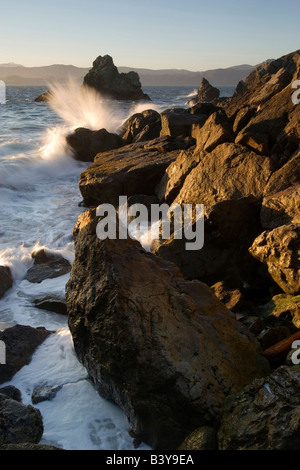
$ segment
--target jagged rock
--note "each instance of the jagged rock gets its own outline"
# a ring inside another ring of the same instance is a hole
[[[197,429],[190,434],[179,447],[178,450],[183,451],[197,451],[195,450],[204,451],[208,451],[217,450],[217,431],[209,426],[204,426]]]
[[[269,79],[266,82],[256,93],[254,93],[249,102],[250,106],[257,106],[261,105],[269,100],[275,95],[279,93],[290,84],[292,76],[283,66],[275,73],[270,75]]]
[[[192,129],[193,125],[200,123],[202,126],[208,117],[196,114],[192,114],[185,112],[177,112],[166,110],[161,115],[161,131],[160,135],[163,136],[167,135],[173,138],[180,137],[186,137],[191,136]]]
[[[278,227],[271,231],[264,231],[255,241],[249,250],[252,255],[261,262],[266,264],[269,272],[274,280],[286,294],[296,295],[300,293],[300,277],[299,264],[300,242],[300,224],[291,224]]]
[[[0,388],[0,394],[5,396],[13,400],[20,402],[22,401],[22,396],[21,391],[14,386],[8,386]]]
[[[262,200],[265,187],[271,175],[270,161],[267,157],[261,156],[240,145],[229,143],[225,143],[220,145],[214,150],[200,159],[200,163],[192,170],[186,178],[182,188],[175,201],[180,204],[204,204],[207,208],[223,200],[238,199],[252,195]]]
[[[102,153],[97,155],[94,161],[81,175],[79,183],[79,187],[86,206],[98,205],[104,203],[109,203],[117,206],[119,201],[119,195],[125,195],[128,197],[139,194],[154,195],[154,188],[160,180],[169,164],[177,158],[179,151],[160,151],[156,149],[157,141],[156,140],[143,143],[131,144],[114,151]]]
[[[41,283],[43,280],[55,278],[61,276],[70,272],[71,268],[71,264],[65,258],[58,254],[49,252],[45,249],[41,249],[33,252],[30,256],[33,258],[34,262],[33,266],[28,270],[26,274],[25,279],[32,283]]]
[[[30,363],[32,355],[35,351],[51,333],[51,332],[42,327],[38,328],[33,328],[29,326],[16,325],[6,329],[2,332],[0,332],[0,340],[4,342],[6,346],[6,364],[0,365],[0,384],[8,381],[24,366]]]
[[[132,434],[155,449],[176,449],[187,435],[197,427],[218,422],[220,407],[226,395],[234,390],[239,390],[254,377],[264,376],[269,370],[268,364],[261,360],[256,340],[215,297],[209,287],[198,281],[185,281],[175,265],[144,251],[138,242],[131,239],[123,240],[99,240],[96,236],[96,223],[95,210],[89,210],[81,216],[74,230],[75,244],[75,256],[70,279],[65,288],[69,315],[69,325],[78,357],[87,369],[97,389],[102,396],[115,402],[122,407],[130,422]]]
[[[71,134],[66,137],[66,141],[71,148],[75,159],[78,160],[88,162],[93,162],[95,156],[99,153],[119,148],[125,144],[122,138],[118,135],[114,133],[110,133],[105,129],[101,129],[97,131],[93,131],[89,129],[82,128],[78,128]]]
[[[233,125],[233,131],[235,134],[240,132],[249,122],[249,120],[253,117],[256,112],[256,108],[248,106],[244,107],[239,111],[235,117]]]
[[[192,107],[187,109],[186,111],[190,114],[195,114],[208,118],[210,115],[215,113],[221,109],[223,109],[214,104],[205,102],[206,103],[197,103],[193,106]]]
[[[300,184],[296,184],[284,190],[266,197],[263,200],[261,212],[261,222],[264,229],[273,229],[282,225],[295,224],[300,223]]]
[[[27,406],[0,393],[0,444],[11,444],[32,443],[37,444],[40,440],[44,431],[42,416],[39,410],[34,408],[31,405]]]
[[[236,137],[236,142],[250,146],[260,153],[271,156],[273,169],[278,169],[287,162],[299,147],[299,127],[300,107],[295,105],[292,100],[292,83],[299,78],[300,51],[296,51],[276,60],[263,64],[253,71],[246,79],[245,91],[241,94],[236,94],[230,99],[221,104],[224,108],[229,118],[236,119],[243,108],[256,108],[255,112],[248,122],[240,131]]]
[[[123,123],[119,131],[119,134],[122,138],[126,144],[145,141],[154,139],[160,137],[161,125],[161,116],[157,111],[149,109],[131,116]]]
[[[33,404],[37,404],[44,401],[49,401],[53,399],[61,388],[64,386],[60,385],[56,386],[51,386],[47,384],[42,384],[40,385],[35,387],[32,393],[31,399]]]
[[[216,296],[227,308],[233,312],[240,312],[243,308],[245,304],[245,300],[243,295],[239,289],[235,289],[228,286],[225,282],[221,281],[210,287]]]
[[[45,296],[41,296],[37,298],[34,299],[34,304],[36,308],[41,309],[47,310],[53,312],[64,315],[67,315],[67,312],[65,299],[51,295],[47,295]]]
[[[12,277],[10,268],[6,266],[0,266],[0,299],[4,296],[7,291],[13,286],[13,279]]]
[[[233,97],[236,97],[244,94],[247,90],[247,85],[244,80],[240,80],[237,85],[234,92]]]
[[[300,397],[299,393],[300,381],[300,372],[298,367],[291,367],[283,366],[276,370],[268,378],[255,380],[252,384],[246,387],[242,393],[229,397],[226,402],[223,411],[221,427],[218,433],[219,450],[294,450],[300,447],[299,416]]]
[[[278,93],[278,89],[282,91],[282,87],[286,83],[285,88],[293,80],[298,72],[300,54],[299,50],[273,60],[262,64],[253,70],[245,80],[243,85],[240,87],[243,89],[242,93],[236,93],[230,101],[226,103],[226,108],[230,114],[232,116],[244,106],[250,104],[251,100],[256,101],[256,105],[260,106],[261,102],[256,98],[261,95],[261,90],[265,90],[269,88],[270,95],[268,97],[267,101]],[[268,83],[272,80],[277,80],[273,78],[277,74],[281,75],[282,68],[285,72],[285,77],[287,77],[286,72],[290,74],[290,78],[288,82],[284,79],[284,84],[281,83],[278,88],[272,86],[268,87]]]
[[[38,96],[35,100],[35,102],[48,102],[51,98],[52,94],[51,91],[47,91]]]
[[[181,189],[186,177],[190,172],[194,168],[198,165],[203,155],[205,155],[200,152],[195,152],[195,147],[190,148],[190,149],[180,152],[178,156],[175,161],[170,164],[166,170],[161,180],[155,189],[155,191],[160,201],[164,201],[170,204],[174,201],[178,194]]]
[[[232,142],[233,138],[232,127],[229,122],[225,112],[221,109],[215,113],[211,114],[209,118],[204,123],[198,124],[194,124],[192,130],[192,137],[196,139],[196,144],[197,148],[206,152],[210,152],[214,150],[217,146],[225,142]]]
[[[272,174],[267,184],[264,192],[264,196],[269,196],[284,190],[296,184],[300,183],[300,152],[297,152],[286,164]]]
[[[248,131],[244,133],[241,133],[236,137],[235,142],[237,144],[241,144],[247,147],[248,147],[256,152],[261,155],[268,155],[269,153],[269,138],[267,133],[257,133]]]
[[[200,87],[197,93],[197,96],[188,102],[188,104],[195,105],[198,103],[208,103],[217,101],[220,95],[220,90],[217,88],[213,87],[205,77],[203,77],[201,83]]]
[[[94,88],[105,98],[121,100],[130,100],[134,101],[141,100],[150,100],[149,96],[144,93],[141,88],[141,84],[137,73],[133,71],[126,73],[119,73],[117,68],[114,64],[112,58],[108,55],[100,56],[93,62],[93,67],[84,78],[84,85]]]

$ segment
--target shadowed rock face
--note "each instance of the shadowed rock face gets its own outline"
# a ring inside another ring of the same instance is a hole
[[[124,145],[124,142],[120,136],[114,133],[110,133],[105,129],[101,129],[97,131],[93,131],[85,128],[77,128],[73,133],[66,136],[66,141],[71,148],[75,159],[78,160],[88,162],[92,162],[98,153],[115,149]]]
[[[128,73],[119,73],[117,68],[114,64],[112,58],[108,55],[103,56],[105,57],[99,56],[93,63],[93,67],[84,78],[84,85],[88,86],[97,90],[103,97],[112,99],[123,100],[131,100],[135,101],[140,100],[150,100],[149,96],[143,93],[138,74],[132,71]]]
[[[45,249],[41,249],[33,252],[31,256],[34,261],[33,266],[28,270],[26,274],[25,279],[33,283],[40,283],[46,279],[52,279],[61,276],[70,272],[71,266],[68,260],[64,258],[59,254],[49,252]]]
[[[41,412],[37,409],[30,406],[26,406],[6,395],[1,393],[1,388],[0,390],[0,420],[1,424],[0,429],[0,445],[7,444],[17,444],[28,443],[37,444],[41,438],[44,430]]]
[[[266,229],[273,229],[277,227],[291,223],[293,224],[300,223],[300,207],[299,203],[300,199],[300,182],[284,190],[266,197],[264,198],[261,213],[261,220],[262,226]]]
[[[96,235],[96,219],[94,210],[90,210],[81,216],[74,230],[76,255],[66,293],[70,328],[78,357],[87,369],[101,395],[115,402],[123,408],[130,422],[133,434],[156,449],[176,449],[186,435],[199,425],[218,422],[221,404],[228,393],[240,389],[254,378],[264,376],[269,369],[259,352],[258,344],[253,337],[215,297],[209,287],[198,281],[186,281],[175,265],[144,251],[137,241],[131,240],[99,240]]]
[[[249,251],[256,258],[267,265],[270,274],[274,280],[282,289],[285,293],[294,295],[300,293],[300,274],[299,270],[300,258],[300,224],[290,224],[278,227],[271,231],[265,231],[255,240]]]
[[[0,332],[0,340],[4,342],[6,346],[6,364],[0,365],[0,384],[10,380],[14,375],[17,372],[24,366],[30,363],[33,354],[37,348],[37,347],[52,333],[44,328],[33,328],[29,326],[17,325]]]
[[[298,449],[300,444],[299,421],[299,407],[300,403],[299,396],[300,376],[298,367],[290,368],[284,366],[278,369],[265,379],[256,380],[241,393],[234,397],[230,397],[226,402],[221,427],[218,434],[219,450],[293,450]]]
[[[7,291],[12,287],[13,283],[13,281],[11,273],[10,268],[6,266],[0,266],[0,299],[4,296]]]

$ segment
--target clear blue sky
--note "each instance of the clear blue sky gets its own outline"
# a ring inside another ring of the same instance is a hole
[[[116,65],[159,69],[164,68],[178,68],[198,71],[247,63],[253,65],[270,58],[276,58],[300,48],[299,34],[300,0],[108,0],[0,0],[0,42],[0,63],[13,62],[29,66],[50,65],[55,63],[71,64],[81,67],[90,67],[97,56],[108,54],[112,56]]]

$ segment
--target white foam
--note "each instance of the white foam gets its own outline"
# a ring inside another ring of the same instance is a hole
[[[128,434],[128,422],[122,411],[115,405],[101,398],[89,380],[86,370],[78,361],[74,349],[70,333],[67,328],[62,328],[46,339],[33,356],[31,363],[20,370],[8,384],[16,386],[21,392],[23,404],[32,405],[31,397],[35,386],[46,384],[50,386],[62,386],[55,398],[33,405],[41,411],[43,418],[44,431],[41,443],[50,444],[69,450],[117,450],[122,449],[127,450],[134,449],[132,438]],[[143,444],[140,449],[148,449]]]

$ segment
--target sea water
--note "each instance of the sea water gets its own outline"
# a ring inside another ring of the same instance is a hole
[[[43,248],[62,255],[72,263],[74,256],[74,249],[72,231],[78,217],[85,209],[80,206],[81,197],[78,186],[80,174],[89,164],[74,160],[64,137],[78,127],[87,127],[94,130],[104,128],[114,133],[125,119],[136,112],[151,108],[160,111],[170,107],[186,107],[186,101],[197,92],[193,87],[143,87],[144,92],[150,96],[152,101],[137,103],[101,100],[97,94],[86,94],[71,82],[66,85],[51,85],[54,96],[52,104],[34,102],[36,97],[46,91],[46,87],[8,87],[6,93],[6,103],[0,105],[0,265],[10,266],[14,281],[13,286],[0,301],[0,331],[16,324],[43,327],[53,332],[35,352],[29,365],[22,368],[11,381],[1,385],[15,385],[22,393],[22,402],[27,405],[32,403],[31,398],[34,387],[42,385],[60,388],[55,397],[35,405],[42,412],[44,431],[41,443],[54,445],[69,450],[134,450],[133,441],[128,432],[129,425],[124,413],[114,404],[102,399],[95,390],[84,367],[77,360],[66,316],[35,308],[33,300],[42,295],[53,295],[64,298],[65,286],[70,274],[36,284],[24,280],[27,271],[33,264],[31,253],[38,248]],[[232,94],[233,87],[221,89],[223,96]],[[139,449],[148,449],[143,443]]]

